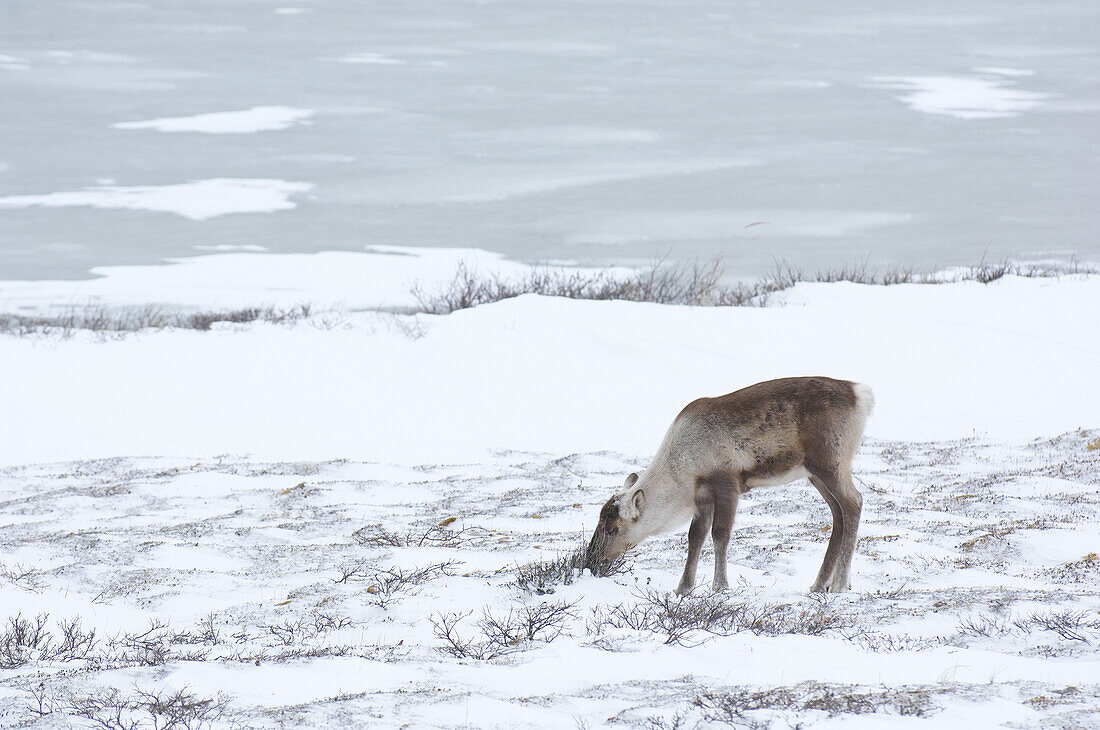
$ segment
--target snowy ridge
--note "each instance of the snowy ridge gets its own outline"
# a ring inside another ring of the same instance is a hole
[[[0,368],[21,388],[5,393],[6,420],[0,428],[0,463],[150,454],[248,454],[273,460],[350,458],[412,464],[478,458],[500,448],[563,454],[603,449],[649,455],[673,416],[689,401],[780,376],[820,374],[851,379],[871,386],[878,401],[866,434],[885,439],[930,440],[978,435],[1018,441],[1093,426],[1100,397],[1100,345],[1089,337],[1089,313],[1100,296],[1100,276],[1053,279],[1004,278],[990,284],[899,285],[801,284],[775,297],[775,306],[725,308],[566,300],[529,295],[443,316],[359,312],[325,328],[312,326],[149,332],[107,344],[91,333],[63,341],[7,338],[0,349]],[[398,287],[374,290],[367,279],[359,291],[397,304]],[[263,255],[228,254],[225,260],[263,260]],[[216,292],[223,285],[213,278],[206,283]]]

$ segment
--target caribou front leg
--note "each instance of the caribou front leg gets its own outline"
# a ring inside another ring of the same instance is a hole
[[[691,593],[694,588],[698,562],[702,547],[707,534],[710,530],[714,511],[714,504],[709,485],[699,480],[696,485],[695,492],[695,503],[696,511],[688,531],[688,555],[683,574],[677,589],[676,593],[682,596]]]

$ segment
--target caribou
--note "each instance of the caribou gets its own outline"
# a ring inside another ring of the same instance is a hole
[[[831,509],[833,524],[823,563],[810,591],[841,592],[850,589],[849,574],[861,514],[862,496],[852,483],[852,462],[875,399],[868,385],[825,377],[792,377],[762,382],[722,396],[694,400],[674,418],[647,470],[627,476],[623,488],[604,504],[586,553],[591,561],[613,561],[648,537],[677,528],[689,520],[687,561],[676,593],[683,595],[694,590],[698,560],[708,531],[712,538],[715,562],[712,590],[727,590],[727,550],[740,495],[753,487],[783,485],[807,477]]]

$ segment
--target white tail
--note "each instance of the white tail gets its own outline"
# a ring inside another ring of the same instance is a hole
[[[683,594],[693,590],[699,555],[707,532],[711,533],[715,554],[714,590],[728,588],[726,565],[728,543],[740,494],[755,486],[777,485],[808,477],[831,509],[834,524],[822,566],[811,590],[833,592],[848,590],[850,562],[854,551],[863,499],[851,482],[851,464],[873,403],[872,391],[866,385],[823,377],[802,377],[766,381],[723,396],[696,400],[683,409],[673,422],[646,472],[628,475],[624,488],[604,505],[588,550],[592,560],[612,560],[652,535],[673,529],[690,519],[687,561],[677,592]]]

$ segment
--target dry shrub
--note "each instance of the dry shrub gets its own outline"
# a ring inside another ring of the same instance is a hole
[[[598,547],[582,541],[572,552],[549,560],[532,562],[520,566],[515,569],[516,584],[522,589],[540,595],[553,594],[557,585],[569,585],[587,569],[596,577],[605,577],[625,573],[628,569],[625,555],[610,561],[596,559]]]
[[[46,586],[42,578],[43,573],[35,568],[19,564],[8,566],[0,563],[0,578],[5,580],[25,590],[35,593],[39,592]]]
[[[1069,641],[1078,641],[1088,644],[1100,637],[1100,618],[1094,618],[1082,611],[1062,610],[1064,611],[1034,612],[1026,616],[1021,616],[1001,618],[986,614],[979,614],[966,617],[959,622],[956,628],[958,635],[965,637],[997,638],[1028,635],[1036,631],[1050,631]]]
[[[371,603],[385,609],[395,602],[407,596],[415,595],[423,585],[440,577],[452,575],[453,568],[460,564],[457,560],[430,564],[422,568],[415,567],[409,568],[392,567],[383,569],[374,567],[369,561],[359,561],[344,566],[341,570],[341,577],[334,579],[334,583],[347,583],[351,581],[370,581],[366,590],[367,600]]]
[[[32,693],[37,703],[35,712],[40,715],[62,714],[81,718],[104,730],[136,730],[147,728],[154,730],[198,730],[224,721],[230,700],[224,696],[209,698],[200,697],[185,689],[149,691],[138,689],[131,695],[124,695],[116,689],[112,688],[93,693],[59,698],[49,696],[43,688]]]
[[[751,719],[743,713],[759,710],[821,711],[831,716],[847,714],[863,714],[890,712],[905,716],[925,717],[938,709],[932,698],[933,692],[926,688],[892,688],[872,689],[820,683],[811,681],[788,687],[779,687],[766,689],[736,688],[718,693],[705,693],[696,698],[695,704],[702,709],[706,720],[740,726]]]
[[[528,294],[588,300],[616,300],[692,306],[765,306],[771,295],[802,282],[828,283],[841,281],[872,285],[938,284],[962,281],[992,282],[1008,274],[1034,278],[1058,277],[1064,275],[1098,273],[1095,269],[1072,262],[1065,264],[1025,264],[1005,261],[998,264],[987,264],[984,260],[976,266],[959,270],[946,276],[921,273],[911,266],[899,266],[880,271],[871,270],[866,261],[807,274],[794,264],[779,262],[771,272],[755,282],[724,283],[725,266],[719,257],[705,263],[674,264],[661,261],[646,269],[623,275],[610,270],[586,271],[541,267],[515,278],[506,278],[497,273],[477,271],[460,262],[451,281],[437,291],[429,292],[416,285],[412,290],[419,313],[443,314]]]
[[[259,322],[278,324],[292,324],[310,319],[316,315],[311,305],[303,304],[288,308],[279,308],[271,306],[211,311],[189,312],[150,305],[131,307],[110,307],[101,304],[73,305],[57,313],[29,315],[8,313],[0,313],[0,333],[20,336],[37,335],[50,335],[68,338],[83,330],[107,336],[118,336],[150,329],[184,329],[208,331],[217,323],[245,324]]]
[[[813,596],[809,606],[761,602],[729,592],[683,596],[646,590],[639,596],[641,600],[633,605],[620,604],[609,608],[596,607],[590,623],[590,633],[599,636],[607,627],[654,633],[663,636],[666,644],[695,645],[701,642],[700,635],[725,636],[744,631],[770,636],[789,634],[819,635],[829,631],[847,628],[851,622],[836,611],[832,600],[823,596]]]
[[[452,548],[459,547],[485,535],[486,531],[482,528],[474,527],[465,527],[455,530],[449,527],[450,522],[436,523],[411,527],[403,532],[388,529],[380,525],[368,525],[354,532],[353,536],[359,545],[367,547],[422,547],[427,546]]]
[[[354,627],[357,623],[351,618],[321,611],[316,611],[308,616],[285,620],[269,624],[261,624],[257,627],[269,634],[284,646],[288,646],[312,640],[326,633]]]
[[[473,638],[465,638],[458,633],[458,625],[471,614],[436,614],[430,618],[436,636],[444,641],[439,650],[454,657],[487,660],[515,653],[531,647],[535,642],[550,643],[565,632],[567,620],[577,618],[573,610],[575,603],[559,602],[542,602],[536,605],[521,605],[511,608],[504,614],[495,614],[488,608],[484,609],[481,617],[476,623],[478,634]]]
[[[7,629],[0,636],[0,669],[10,669],[22,666],[35,659],[48,658],[53,651],[54,637],[47,627],[48,614],[40,614],[32,619],[23,617],[21,613],[9,618]]]
[[[662,263],[644,270],[623,275],[607,270],[592,272],[545,268],[536,268],[520,278],[508,279],[496,273],[486,273],[469,269],[464,263],[460,263],[452,280],[439,291],[427,292],[417,285],[412,290],[420,312],[442,314],[528,294],[590,300],[615,300],[701,306],[724,306],[760,304],[769,291],[767,285],[722,284],[724,268],[719,258],[708,263],[675,265]]]

